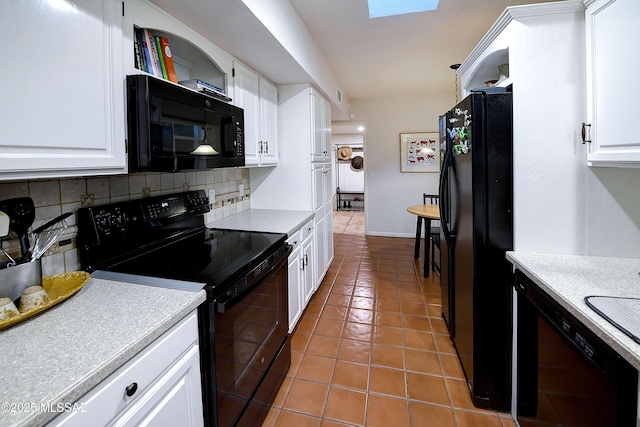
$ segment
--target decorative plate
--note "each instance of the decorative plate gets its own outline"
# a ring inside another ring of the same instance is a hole
[[[28,311],[24,312],[17,316],[12,318],[0,321],[0,331],[20,323],[35,316],[64,301],[76,293],[87,283],[91,276],[87,273],[83,271],[75,271],[58,275],[50,276],[46,276],[42,278],[42,286],[52,300],[46,304]]]

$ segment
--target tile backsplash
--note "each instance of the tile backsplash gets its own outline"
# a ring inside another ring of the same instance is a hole
[[[36,209],[36,217],[32,228],[36,228],[48,220],[67,212],[74,213],[66,220],[69,227],[59,241],[42,258],[42,275],[52,275],[80,269],[79,258],[75,243],[75,238],[77,234],[76,215],[78,208],[101,205],[134,199],[202,189],[209,195],[210,190],[215,190],[215,201],[211,200],[212,210],[207,217],[207,222],[218,220],[248,209],[250,193],[249,180],[249,170],[245,168],[225,168],[203,171],[168,173],[141,173],[109,176],[8,182],[0,183],[0,200],[27,196],[33,199]],[[13,256],[20,256],[19,245],[15,236],[8,236],[3,243],[3,247]],[[243,185],[243,193],[239,193],[240,185]],[[0,254],[0,260],[7,260]]]

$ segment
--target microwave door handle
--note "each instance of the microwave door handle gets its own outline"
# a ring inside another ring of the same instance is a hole
[[[231,123],[233,139],[233,149],[238,146],[237,145],[238,134],[237,130],[238,128],[235,116],[231,116]]]

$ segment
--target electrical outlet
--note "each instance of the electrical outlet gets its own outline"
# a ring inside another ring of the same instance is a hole
[[[213,205],[215,202],[215,189],[210,189],[208,195],[210,204]]]

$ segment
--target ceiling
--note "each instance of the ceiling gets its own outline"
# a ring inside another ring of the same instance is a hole
[[[455,74],[449,65],[463,62],[506,7],[555,0],[441,0],[437,10],[433,11],[370,19],[366,0],[276,0],[283,2],[291,2],[336,76],[341,91],[350,101],[358,100],[430,94],[455,90]],[[155,3],[276,84],[296,83],[312,81],[307,73],[243,3],[247,0],[150,0]]]
[[[290,0],[333,69],[344,92],[350,100],[358,100],[413,95],[455,90],[455,74],[449,65],[463,62],[468,55],[505,9],[509,6],[546,2],[542,0],[441,0],[438,9],[434,11],[370,19],[366,0]]]

